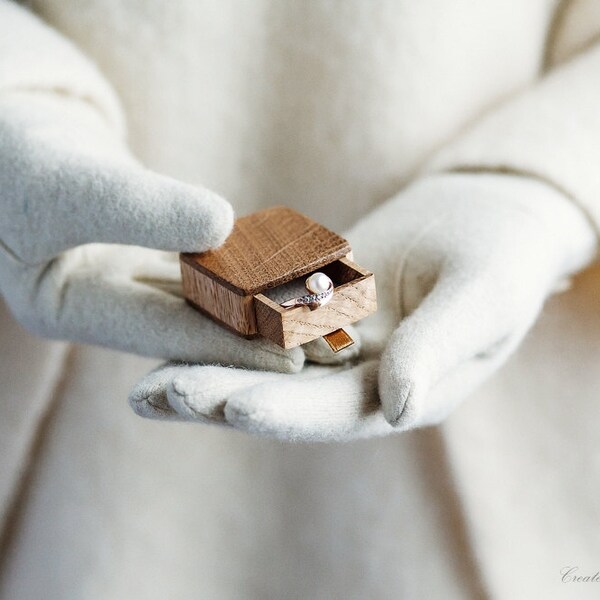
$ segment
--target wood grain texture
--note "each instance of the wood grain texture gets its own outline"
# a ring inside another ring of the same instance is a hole
[[[375,284],[373,274],[350,261],[351,249],[346,240],[294,210],[284,207],[274,207],[237,220],[232,234],[221,248],[199,254],[180,254],[180,261],[184,295],[189,303],[214,320],[245,337],[263,336],[286,348],[291,348],[331,333],[376,311]],[[334,295],[329,303],[315,310],[301,306],[291,309],[281,308],[280,301],[305,294],[305,277],[317,271],[325,272],[334,282]],[[347,344],[349,340],[338,335],[332,338],[334,347]]]
[[[238,219],[231,234],[220,248],[198,254],[181,254],[181,260],[197,270],[211,277],[223,286],[240,295],[253,295],[316,270],[350,253],[351,248],[345,239],[298,212],[284,206],[276,206]]]
[[[376,297],[374,275],[347,259],[343,258],[321,270],[331,275],[334,282],[334,295],[329,303],[313,311],[305,305],[286,310],[265,294],[256,294],[255,301],[257,329],[260,334],[285,348],[291,348],[325,335],[361,319],[376,311]]]
[[[184,297],[204,313],[246,337],[256,335],[257,329],[253,297],[240,295],[223,286],[208,275],[198,271],[184,261],[180,261]]]

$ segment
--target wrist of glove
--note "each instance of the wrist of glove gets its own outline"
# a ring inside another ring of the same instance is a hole
[[[447,174],[420,180],[364,219],[347,234],[358,259],[376,272],[379,311],[356,326],[362,341],[360,357],[339,367],[308,366],[298,375],[250,372],[206,366],[165,366],[140,382],[129,397],[135,411],[145,416],[212,422],[265,436],[294,441],[340,441],[373,436],[439,423],[479,384],[493,373],[518,345],[538,315],[545,299],[555,290],[559,282],[592,261],[598,243],[593,229],[577,206],[546,184],[526,178],[488,174]]]

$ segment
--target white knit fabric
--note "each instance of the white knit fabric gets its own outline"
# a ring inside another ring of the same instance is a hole
[[[511,345],[486,358],[450,367],[433,350],[422,356],[457,375],[434,384],[423,403],[415,394],[393,429],[372,391],[383,375],[377,359],[405,310],[416,329],[421,297],[434,283],[417,277],[423,264],[435,275],[434,262],[417,260],[448,248],[475,249],[443,234],[439,246],[431,237],[410,260],[406,292],[395,323],[386,307],[360,327],[366,340],[359,359],[339,368],[308,364],[296,375],[204,365],[143,377],[157,362],[92,346],[67,345],[29,336],[0,305],[1,387],[0,491],[2,539],[0,593],[2,600],[240,599],[290,598],[405,599],[593,600],[598,584],[561,582],[561,568],[576,566],[580,575],[593,574],[600,563],[598,462],[600,298],[600,270],[596,264],[575,277],[569,291],[549,296],[532,328],[500,370],[496,369]],[[117,95],[127,123],[127,146],[151,171],[219,193],[240,215],[277,203],[293,206],[336,231],[360,231],[363,221],[388,232],[399,226],[390,216],[395,205],[409,224],[436,208],[449,232],[463,231],[435,198],[457,201],[457,185],[478,193],[461,199],[469,232],[485,210],[485,231],[505,247],[508,213],[530,216],[513,220],[526,252],[546,246],[545,227],[558,233],[550,254],[539,259],[540,275],[529,262],[515,266],[532,277],[514,288],[525,309],[516,309],[511,295],[477,276],[478,289],[502,291],[515,342],[559,277],[585,261],[590,233],[579,216],[596,219],[597,116],[589,110],[598,89],[594,47],[600,31],[598,0],[453,0],[316,0],[309,2],[214,0],[26,0],[47,26],[5,0],[0,0],[0,64],[7,65],[0,99],[14,116],[21,110],[11,98],[22,98],[41,120],[61,106],[82,107],[59,123],[79,123],[108,144],[71,134],[71,145],[104,160],[125,146]],[[454,403],[436,392],[445,388],[460,396],[484,379],[479,388],[438,426],[380,436],[443,414]],[[369,226],[369,241],[352,238],[358,263],[378,270],[388,265]],[[172,419],[220,421],[221,427],[138,418],[124,400],[138,379],[136,410]],[[143,283],[176,292],[175,270],[149,249],[162,280]],[[440,335],[456,358],[480,332],[468,321],[468,339]],[[309,440],[369,438],[346,444],[283,444],[273,438]],[[511,273],[499,274],[494,248],[474,238],[501,281],[511,281]],[[543,197],[563,217],[560,223],[540,208]],[[447,171],[467,172],[466,178],[440,175]],[[399,402],[384,405],[391,420]],[[497,179],[480,178],[480,172],[500,172]],[[330,397],[330,406],[318,401],[321,391]],[[113,331],[105,321],[95,335]],[[384,285],[379,298],[394,300]],[[484,322],[480,339],[494,329]],[[413,207],[412,196],[428,204]]]

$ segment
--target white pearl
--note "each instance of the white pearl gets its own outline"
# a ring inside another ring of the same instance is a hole
[[[321,293],[326,291],[330,288],[331,280],[328,276],[323,273],[318,272],[313,274],[307,279],[306,283],[306,287],[313,293]]]

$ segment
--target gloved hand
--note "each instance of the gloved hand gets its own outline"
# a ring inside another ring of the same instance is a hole
[[[49,91],[26,92],[11,90],[0,96],[0,289],[13,314],[27,329],[44,336],[97,344],[150,356],[192,361],[205,361],[290,372],[301,368],[304,358],[301,349],[285,352],[269,341],[251,342],[229,333],[189,307],[181,297],[178,257],[162,251],[201,251],[221,244],[232,228],[233,213],[229,204],[212,192],[153,173],[139,165],[98,107],[81,99]]]
[[[530,178],[488,174],[443,174],[421,179],[363,220],[347,234],[359,263],[375,271],[378,293],[378,312],[357,325],[362,339],[361,358],[352,365],[333,367],[307,366],[301,374],[287,375],[252,372],[208,366],[167,366],[152,373],[138,384],[129,398],[132,405],[139,414],[221,423],[256,434],[287,440],[312,441],[346,440],[439,423],[472,390],[506,360],[537,317],[545,300],[562,280],[592,260],[598,240],[581,210],[553,188]]]

